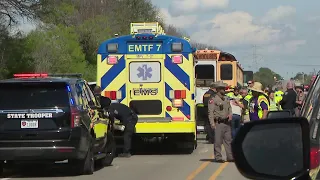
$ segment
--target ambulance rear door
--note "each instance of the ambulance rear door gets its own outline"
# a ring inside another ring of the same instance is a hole
[[[155,122],[164,121],[165,113],[163,101],[165,96],[164,91],[164,80],[163,76],[164,64],[164,59],[160,58],[159,59],[147,58],[135,58],[127,59],[128,74],[129,76],[127,81],[128,103],[131,108],[138,114],[139,118],[139,122]]]

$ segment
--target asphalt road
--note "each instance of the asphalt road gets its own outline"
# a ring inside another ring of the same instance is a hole
[[[124,158],[116,158],[114,161],[112,166],[97,170],[93,175],[79,176],[70,176],[68,169],[64,164],[58,164],[52,167],[39,166],[37,167],[30,167],[23,169],[16,169],[7,172],[5,178],[0,179],[1,180],[17,179],[18,180],[36,180],[34,179],[43,180],[51,179],[68,180],[84,180],[88,179],[95,180],[123,180],[127,179],[134,180],[206,180],[220,179],[223,180],[238,179],[236,180],[246,179],[238,171],[233,163],[229,163],[219,164],[212,162],[213,158],[213,144],[208,144],[203,140],[199,140],[197,149],[193,153],[189,155],[157,151],[153,151],[132,156],[130,159]]]

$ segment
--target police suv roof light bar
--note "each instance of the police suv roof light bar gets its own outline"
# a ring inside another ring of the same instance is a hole
[[[27,73],[25,74],[14,74],[13,77],[16,78],[32,78],[41,77],[39,78],[44,77],[48,77],[48,74],[46,73]]]
[[[53,74],[48,74],[48,76],[53,77],[69,77],[82,78],[83,75],[80,73],[51,73]]]

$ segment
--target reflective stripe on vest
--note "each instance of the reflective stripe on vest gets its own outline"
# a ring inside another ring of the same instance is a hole
[[[276,101],[270,101],[270,107],[269,111],[278,111],[278,107],[276,103],[274,102]]]
[[[249,113],[250,104],[252,97],[253,96],[249,94],[243,98],[245,99],[243,100],[247,101],[248,105],[248,106],[245,110],[245,114],[248,115]]]
[[[261,106],[259,105],[263,102],[265,102],[267,105],[267,110],[271,109],[270,108],[268,99],[263,95],[260,95],[258,98],[258,102],[257,100],[258,106],[258,116],[260,120],[263,116],[263,111]]]

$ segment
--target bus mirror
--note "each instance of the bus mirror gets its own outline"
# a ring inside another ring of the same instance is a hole
[[[182,43],[172,43],[171,48],[173,52],[182,52],[183,48],[183,47]]]
[[[108,53],[114,53],[118,52],[118,44],[116,43],[112,43],[107,45],[107,49]]]

